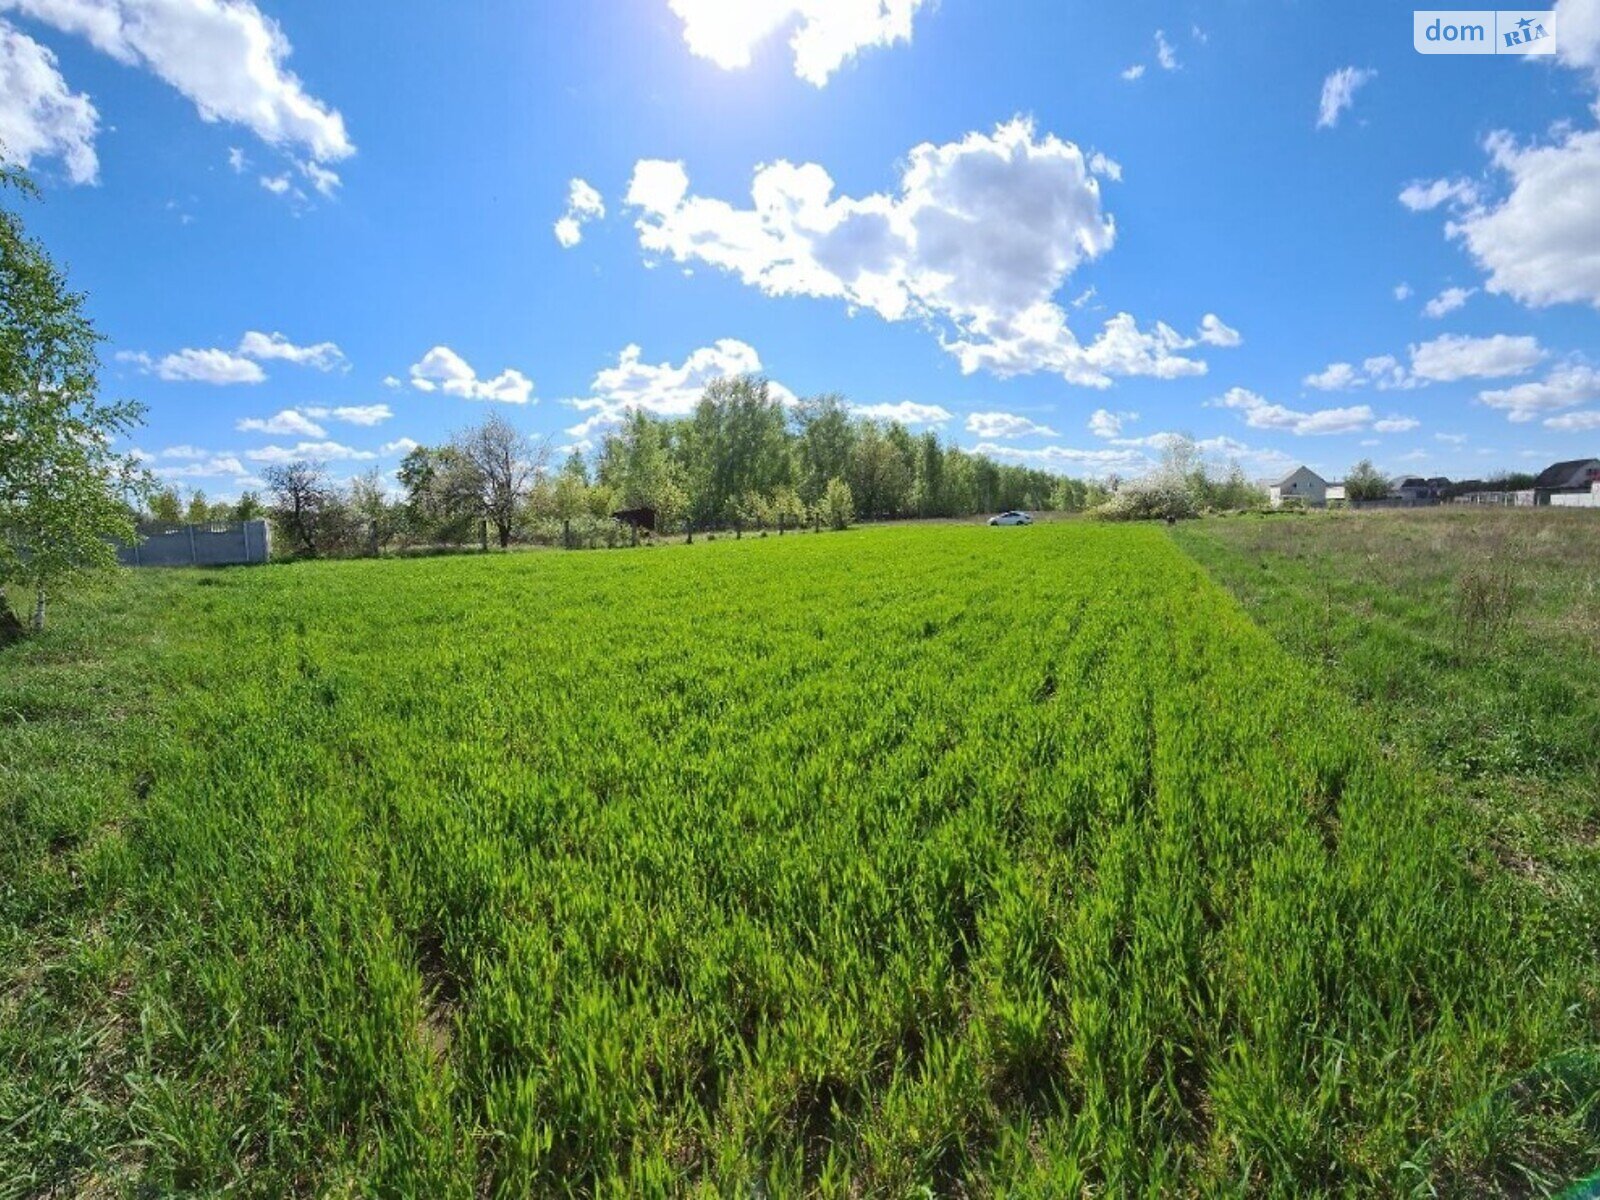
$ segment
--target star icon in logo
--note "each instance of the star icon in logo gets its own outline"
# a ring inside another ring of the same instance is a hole
[[[1534,23],[1528,18],[1524,17],[1517,23],[1520,29],[1525,30]]]

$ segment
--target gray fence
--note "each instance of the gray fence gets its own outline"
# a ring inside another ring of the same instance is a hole
[[[270,534],[266,520],[189,524],[147,524],[139,526],[140,540],[134,545],[117,544],[118,561],[129,566],[203,566],[266,563],[270,555]]]

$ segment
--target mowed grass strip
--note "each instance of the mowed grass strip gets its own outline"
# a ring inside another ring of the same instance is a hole
[[[129,801],[103,780],[105,833],[45,839],[28,802],[10,810],[20,865],[57,863],[73,885],[35,896],[30,874],[6,893],[7,942],[21,946],[47,920],[101,937],[108,999],[54,995],[13,971],[6,994],[46,1014],[2,1047],[12,1063],[77,1011],[106,1010],[115,1046],[16,1074],[17,1119],[0,1131],[0,1172],[38,1191],[96,1184],[257,1195],[1070,1195],[1538,1190],[1593,1162],[1597,1141],[1573,1095],[1546,1085],[1540,1065],[1594,1045],[1583,963],[1472,848],[1462,818],[1389,763],[1357,716],[1272,643],[1160,530],[1069,525],[1010,530],[961,527],[879,529],[624,552],[339,563],[128,579],[118,603],[157,612],[156,707],[138,726]],[[40,1096],[77,1088],[113,1100],[69,1120]],[[3,661],[25,680],[47,656],[42,642]],[[91,652],[82,627],[51,641],[61,654]]]

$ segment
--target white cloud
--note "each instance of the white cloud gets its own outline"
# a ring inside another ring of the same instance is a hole
[[[384,444],[379,448],[382,455],[405,454],[419,447],[420,443],[408,437],[400,437]]]
[[[1393,292],[1394,298],[1398,301],[1405,301],[1413,294],[1413,290],[1409,284],[1402,282],[1394,287]]]
[[[1555,21],[1559,34],[1557,49],[1559,59],[1566,65],[1581,69],[1587,68],[1600,72],[1600,5],[1593,0],[1557,0],[1555,6]]]
[[[1586,410],[1562,415],[1546,419],[1543,423],[1546,427],[1560,431],[1581,432],[1600,430],[1600,410]]]
[[[194,102],[203,121],[225,121],[245,126],[269,144],[284,148],[297,147],[317,161],[338,160],[355,152],[339,113],[306,92],[300,80],[284,66],[292,48],[279,26],[248,0],[0,0],[0,9],[33,18],[66,33],[83,36],[97,49],[128,66],[145,67]]]
[[[1102,477],[1111,474],[1137,474],[1149,469],[1155,464],[1149,454],[1137,449],[1082,449],[1059,445],[1025,448],[999,443],[981,442],[970,448],[971,453],[1049,468],[1074,471]]]
[[[470,365],[451,349],[441,345],[433,348],[417,363],[410,368],[412,387],[425,392],[442,391],[446,394],[466,399],[522,404],[530,401],[534,384],[518,370],[508,368],[492,379],[480,379]]]
[[[1519,146],[1508,134],[1495,134],[1488,141],[1491,161],[1509,179],[1510,192],[1500,203],[1475,209],[1446,225],[1447,236],[1461,240],[1487,276],[1485,287],[1490,293],[1507,295],[1534,308],[1572,301],[1600,308],[1600,205],[1600,129],[1568,130],[1546,144]]]
[[[349,366],[343,353],[335,343],[324,342],[306,346],[295,345],[280,333],[266,334],[250,330],[244,334],[239,344],[238,353],[249,358],[259,360],[282,360],[298,365],[309,366],[324,372]]]
[[[1163,30],[1158,29],[1155,34],[1157,61],[1164,70],[1171,71],[1178,69],[1179,65],[1174,49],[1166,39]]]
[[[304,176],[321,195],[331,198],[342,183],[341,177],[334,171],[311,160],[296,160],[296,165]]]
[[[1182,435],[1163,431],[1144,438],[1117,443],[1115,448],[1084,449],[1058,445],[1030,448],[986,442],[970,447],[971,452],[997,458],[1102,477],[1112,474],[1142,475],[1159,465],[1155,456]],[[1234,460],[1256,471],[1279,470],[1290,462],[1289,456],[1278,450],[1254,447],[1225,436],[1198,440],[1194,444],[1200,454],[1208,459]]]
[[[1304,377],[1304,385],[1319,390],[1346,390],[1371,384],[1381,390],[1418,388],[1436,382],[1450,382],[1467,378],[1496,378],[1526,372],[1546,356],[1535,337],[1502,335],[1483,337],[1444,335],[1430,341],[1409,346],[1410,364],[1409,369],[1389,354],[1367,358],[1359,369],[1348,362],[1332,362],[1321,372]]]
[[[242,432],[255,432],[273,435],[318,438],[326,436],[326,430],[302,413],[294,409],[285,409],[268,418],[243,418],[236,422],[236,429]]]
[[[904,425],[937,425],[951,420],[955,415],[940,406],[923,404],[911,401],[850,406],[856,415],[874,420],[899,422]]]
[[[1329,74],[1323,82],[1317,128],[1331,128],[1337,125],[1342,113],[1352,107],[1356,91],[1378,73],[1374,70],[1350,66],[1339,69]]]
[[[227,158],[231,170],[236,174],[242,174],[249,166],[249,161],[243,150],[237,147],[229,147]]]
[[[158,478],[169,479],[238,477],[247,475],[247,468],[237,457],[230,455],[206,455],[180,465],[161,465],[150,469]]]
[[[1097,150],[1088,158],[1088,167],[1093,174],[1107,178],[1115,182],[1121,182],[1123,174],[1121,164]]]
[[[691,352],[681,364],[643,362],[640,346],[630,344],[620,352],[616,365],[600,370],[592,381],[589,398],[567,401],[572,407],[592,415],[565,431],[574,438],[585,438],[608,426],[618,424],[630,410],[640,410],[663,416],[685,416],[692,412],[708,385],[720,379],[762,374],[761,359],[754,348],[740,340],[725,338]],[[792,391],[775,382],[768,382],[772,395],[787,404],[794,401]]]
[[[1445,203],[1456,209],[1471,209],[1481,202],[1477,185],[1465,179],[1440,179],[1430,181],[1415,181],[1407,185],[1399,194],[1399,202],[1412,212],[1432,211]]]
[[[1319,435],[1349,433],[1369,427],[1375,418],[1371,408],[1365,405],[1300,412],[1269,402],[1258,394],[1241,387],[1235,387],[1209,404],[1242,412],[1246,423],[1252,428],[1283,431],[1299,435]]]
[[[1088,429],[1098,437],[1112,439],[1120,437],[1125,424],[1139,419],[1137,412],[1114,412],[1101,408],[1092,413],[1088,422]]]
[[[1520,423],[1531,421],[1544,414],[1600,401],[1600,370],[1582,363],[1570,363],[1553,369],[1544,380],[1528,382],[1503,389],[1481,391],[1478,399],[1487,406],[1504,411],[1510,421]],[[1552,428],[1579,428],[1583,427],[1562,425],[1546,421]]]
[[[1313,389],[1332,391],[1347,390],[1365,382],[1355,367],[1347,362],[1335,362],[1330,364],[1321,372],[1306,376],[1303,380],[1304,385]]]
[[[145,353],[121,351],[115,355],[117,360],[137,365],[144,373],[152,373],[162,380],[172,382],[202,382],[216,385],[257,384],[265,381],[266,375],[256,362],[221,349],[184,349],[156,359]]]
[[[1228,326],[1214,314],[1207,313],[1202,318],[1197,341],[1222,348],[1233,348],[1243,343],[1242,335],[1236,330]]]
[[[1469,298],[1477,292],[1476,288],[1451,287],[1445,289],[1424,305],[1423,314],[1431,318],[1440,318],[1463,307]]]
[[[304,459],[318,461],[361,461],[374,459],[378,456],[375,452],[358,450],[332,441],[303,441],[291,447],[273,445],[245,451],[243,456],[253,462],[272,464],[284,464]]]
[[[965,421],[965,430],[982,438],[1001,439],[1032,436],[1051,437],[1058,436],[1053,429],[1021,416],[1002,412],[976,412],[968,415]]]
[[[1535,337],[1497,334],[1489,337],[1472,337],[1460,335],[1446,335],[1410,348],[1412,374],[1420,379],[1438,382],[1446,382],[1469,378],[1494,378],[1524,373],[1543,359],[1544,353]]]
[[[1161,323],[1142,331],[1128,313],[1115,316],[1091,345],[1080,343],[1053,297],[1076,267],[1107,252],[1115,239],[1114,222],[1101,211],[1099,184],[1078,147],[1050,135],[1038,139],[1031,122],[1017,118],[989,134],[973,133],[957,143],[919,145],[910,152],[897,195],[833,196],[833,181],[822,166],[779,162],[758,168],[749,209],[693,195],[682,163],[651,160],[637,162],[627,195],[643,250],[684,263],[703,262],[733,273],[770,296],[822,296],[876,312],[886,320],[920,319],[933,325],[966,374],[984,367],[1001,375],[1048,370],[1074,383],[1105,387],[1115,375],[1179,376],[1205,373],[1205,363],[1179,354],[1199,343]]]
[[[1146,71],[1146,66],[1142,63],[1136,63],[1128,67],[1121,72],[1121,78],[1127,81],[1135,81],[1143,77]]]
[[[683,22],[685,42],[692,53],[728,70],[749,67],[755,46],[777,33],[792,29],[789,45],[794,55],[795,75],[818,87],[862,49],[911,40],[913,19],[923,0],[669,0],[670,8]]]
[[[141,351],[118,351],[115,360],[136,365],[140,370],[167,381],[205,382],[220,385],[262,383],[267,377],[257,360],[282,360],[315,367],[325,371],[347,364],[342,352],[331,341],[303,347],[292,344],[280,334],[265,334],[251,331],[244,335],[236,352],[220,349],[186,349],[157,358]]]
[[[392,375],[387,375],[382,379],[383,386],[392,389],[400,389],[403,385],[403,381],[396,376]]]
[[[570,179],[567,206],[562,216],[555,223],[553,229],[557,240],[563,248],[570,248],[582,241],[582,227],[587,221],[605,218],[605,209],[603,199],[597,190],[581,178]]]
[[[331,419],[363,427],[373,427],[393,417],[393,411],[386,403],[357,406],[317,407],[308,407],[303,410],[306,415],[320,419]]]
[[[260,186],[275,195],[285,195],[290,193],[292,189],[292,183],[289,175],[287,173],[277,176],[261,176],[259,180]]]
[[[57,68],[56,55],[5,22],[0,20],[0,141],[7,158],[24,168],[43,158],[60,158],[69,179],[76,184],[93,184],[98,178],[98,160],[94,146],[99,114],[86,94],[72,92]]]
[[[1371,428],[1377,433],[1397,433],[1408,432],[1419,427],[1421,423],[1417,419],[1406,417],[1391,416],[1374,422]]]

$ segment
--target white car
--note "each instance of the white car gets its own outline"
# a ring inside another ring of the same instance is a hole
[[[1007,511],[989,519],[987,523],[991,526],[1012,526],[1031,525],[1034,521],[1028,513],[1019,511]]]

